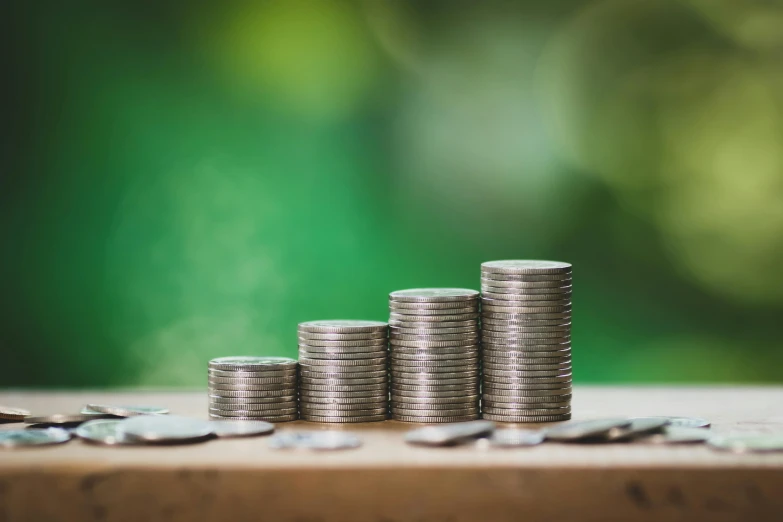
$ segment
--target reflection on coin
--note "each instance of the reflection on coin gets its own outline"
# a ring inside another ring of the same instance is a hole
[[[210,421],[210,425],[214,434],[219,438],[241,437],[262,435],[272,433],[276,427],[272,424],[264,421],[243,421],[222,420],[218,421]]]
[[[119,406],[96,404],[86,404],[86,409],[90,410],[94,412],[122,417],[128,417],[140,415],[160,415],[169,413],[169,409],[152,406]]]
[[[129,418],[120,424],[120,431],[131,439],[152,443],[183,442],[199,441],[208,438],[213,434],[212,427],[209,422],[187,417],[159,415],[143,415]]]
[[[361,440],[355,435],[347,432],[327,431],[286,431],[274,435],[269,442],[270,447],[274,449],[287,449],[298,448],[322,451],[350,449],[361,447]]]
[[[495,428],[495,423],[488,421],[479,420],[469,422],[449,424],[444,424],[437,426],[420,428],[408,432],[405,437],[405,441],[410,444],[418,445],[437,446],[445,446],[457,444],[463,442],[492,433]]]
[[[479,292],[471,289],[457,288],[419,288],[415,289],[410,289],[395,291],[389,294],[390,301],[413,302],[423,301],[426,302],[436,302],[463,301],[478,298]]]
[[[572,270],[572,264],[557,261],[539,260],[500,260],[481,263],[481,274],[529,274],[533,275],[548,274],[570,274]]]
[[[387,330],[388,324],[384,322],[363,320],[322,320],[320,321],[312,321],[299,323],[298,330],[302,332],[323,333],[350,333],[373,332],[383,332]]]
[[[67,442],[71,438],[71,434],[66,430],[59,428],[47,428],[43,429],[4,430],[0,431],[0,448],[10,448],[49,445]]]
[[[488,440],[492,446],[505,448],[518,447],[524,447],[537,445],[543,442],[545,438],[545,432],[540,430],[505,429],[501,430],[496,430]]]
[[[631,425],[630,419],[612,418],[610,419],[601,419],[566,423],[561,425],[546,429],[545,434],[547,440],[552,440],[562,442],[575,442],[599,438],[603,438],[615,432]]]
[[[232,356],[213,359],[209,362],[209,368],[221,370],[248,370],[279,369],[289,368],[295,370],[297,363],[294,359],[283,357],[268,357],[246,356]]]
[[[639,441],[661,444],[699,443],[707,441],[712,435],[711,430],[702,428],[677,427],[673,426],[665,426],[662,432],[638,439]]]
[[[78,424],[99,418],[109,418],[113,416],[104,414],[97,413],[99,414],[56,414],[44,416],[30,416],[25,418],[25,422],[29,424],[47,424],[51,425],[68,424]]]
[[[767,434],[738,434],[736,435],[714,436],[707,440],[707,444],[714,449],[739,453],[753,453],[776,452],[783,451],[783,435]]]
[[[22,421],[31,414],[28,410],[0,405],[0,420],[11,421]]]
[[[125,420],[107,419],[109,420],[98,419],[92,420],[80,425],[74,432],[78,437],[92,443],[104,445],[122,445],[135,444],[136,442],[128,437],[118,428]]]
[[[638,420],[643,418],[664,419],[668,421],[668,426],[682,428],[707,428],[711,426],[711,424],[708,420],[701,418],[666,416],[662,416],[658,417],[641,417],[630,419],[633,420]]]

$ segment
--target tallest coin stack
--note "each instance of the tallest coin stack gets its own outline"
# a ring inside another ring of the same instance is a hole
[[[483,374],[482,411],[485,419],[503,422],[548,422],[571,419],[571,318],[572,266],[567,263],[547,261],[509,260],[485,262],[481,265]]]

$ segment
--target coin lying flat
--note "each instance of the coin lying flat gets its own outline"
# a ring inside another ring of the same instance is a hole
[[[66,430],[59,428],[45,428],[43,429],[32,429],[6,430],[0,431],[0,448],[8,448],[25,447],[58,444],[66,442],[70,440],[71,434]]]
[[[410,444],[432,446],[446,446],[453,445],[472,440],[479,437],[492,433],[496,427],[493,422],[480,420],[462,423],[448,424],[443,424],[438,426],[428,427],[413,430],[407,433],[405,437],[405,441]]]
[[[669,423],[668,419],[663,417],[657,418],[653,417],[643,418],[631,419],[631,425],[611,432],[607,434],[607,440],[612,441],[624,441],[633,440],[643,436],[649,435],[662,432]]]
[[[545,439],[545,434],[543,430],[502,429],[504,430],[496,430],[489,439],[489,443],[493,446],[503,448],[525,447],[534,446],[542,443]]]
[[[702,428],[693,428],[685,427],[667,426],[662,429],[662,432],[638,439],[639,441],[661,444],[678,444],[699,443],[706,442],[712,435],[711,430]]]
[[[356,334],[366,332],[370,333],[377,332],[385,332],[388,328],[388,324],[384,322],[363,320],[323,320],[319,321],[312,321],[299,323],[298,328],[299,332],[324,333],[349,333]]]
[[[97,418],[108,418],[113,416],[104,414],[97,413],[99,414],[56,414],[44,416],[30,416],[25,418],[25,422],[28,424],[48,424],[46,425],[78,424],[96,419]]]
[[[362,443],[358,436],[346,432],[326,431],[290,431],[279,433],[273,436],[269,442],[270,447],[276,449],[288,449],[297,448],[321,451],[352,449],[360,447]]]
[[[0,405],[0,420],[9,421],[23,421],[27,417],[31,416],[31,414],[28,410]]]
[[[756,453],[779,452],[783,451],[783,435],[765,434],[738,434],[736,435],[714,436],[707,439],[707,444],[714,449],[739,453]]]
[[[481,263],[481,270],[482,274],[517,274],[521,275],[528,274],[532,275],[551,274],[570,274],[572,270],[572,264],[557,261],[537,260],[500,260]]]
[[[214,434],[219,438],[226,438],[256,436],[270,434],[275,430],[275,425],[265,421],[246,421],[217,420],[209,422]]]
[[[196,442],[210,437],[213,433],[211,423],[187,417],[160,415],[143,415],[128,418],[119,425],[119,430],[131,440],[154,443]]]
[[[390,301],[411,302],[437,302],[464,301],[478,298],[479,292],[471,289],[455,288],[419,288],[415,289],[410,289],[395,291],[389,294]]]
[[[265,357],[247,356],[233,356],[231,357],[222,357],[211,360],[209,364],[209,368],[220,370],[261,370],[266,368],[283,369],[295,369],[298,363],[293,359],[285,357],[273,357],[269,356]]]
[[[168,409],[154,406],[119,406],[96,404],[86,404],[86,408],[94,412],[122,417],[128,417],[140,415],[161,415],[170,413]]]
[[[601,419],[575,422],[571,422],[547,429],[545,435],[547,440],[552,440],[562,442],[577,442],[594,439],[603,439],[610,435],[630,426],[632,422],[628,419],[616,418],[610,419]]]
[[[92,420],[80,425],[74,432],[79,438],[91,443],[111,446],[136,444],[137,442],[130,438],[118,428],[125,421],[121,419],[99,419]]]
[[[682,428],[707,428],[711,426],[711,424],[708,420],[700,418],[682,417],[663,416],[659,417],[644,417],[634,418],[630,420],[638,420],[643,418],[660,419],[665,419],[668,426]]]

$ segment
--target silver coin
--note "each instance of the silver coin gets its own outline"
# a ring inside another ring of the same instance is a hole
[[[431,417],[421,416],[411,416],[399,414],[392,414],[391,416],[393,420],[400,422],[425,424],[429,424],[452,423],[472,421],[478,419],[479,413],[449,417],[443,416],[435,416]]]
[[[519,287],[519,284],[527,285],[532,284],[540,285],[542,283],[528,283],[506,282],[482,280],[481,291],[483,296],[489,293],[494,294],[504,294],[525,296],[555,294],[569,294],[574,290],[570,282],[559,282],[543,287],[531,287],[527,286]],[[501,283],[499,286],[491,283]]]
[[[479,313],[477,312],[451,315],[416,315],[416,316],[400,314],[395,312],[390,312],[390,323],[401,325],[407,324],[409,326],[425,323],[436,324],[441,325],[452,322],[475,321],[479,319]]]
[[[498,304],[498,301],[489,302],[489,300],[485,300],[485,302],[482,306],[482,310],[486,313],[501,313],[509,315],[526,314],[541,314],[543,313],[548,314],[552,313],[563,314],[570,313],[572,309],[570,300],[542,302],[540,301],[531,301],[529,306],[514,306]]]
[[[465,383],[458,380],[458,384],[448,384],[444,385],[440,384],[432,385],[405,384],[395,382],[391,383],[390,388],[393,393],[400,393],[404,392],[425,394],[428,393],[447,393],[451,392],[458,393],[474,393],[478,388],[478,379],[474,379],[473,382]]]
[[[386,363],[369,366],[343,366],[321,365],[316,365],[310,366],[309,363],[302,368],[307,371],[307,376],[314,376],[319,373],[321,377],[330,378],[349,378],[348,376],[352,374],[363,373],[367,376],[379,376],[388,369]]]
[[[123,406],[96,404],[91,403],[86,405],[86,408],[95,412],[105,414],[121,417],[128,417],[140,415],[159,415],[168,414],[169,410],[165,408],[153,406]]]
[[[245,421],[218,420],[214,421],[210,421],[213,433],[219,438],[247,437],[252,436],[264,435],[272,433],[275,429],[274,425],[265,421]]]
[[[408,432],[405,436],[405,441],[410,444],[432,446],[448,446],[457,444],[472,440],[476,438],[490,434],[495,430],[495,424],[488,421],[472,421],[463,423],[443,424],[438,426],[421,428]]]
[[[367,416],[381,415],[387,413],[387,405],[373,408],[369,408],[363,405],[335,405],[311,404],[302,403],[300,407],[300,413],[304,415],[312,415],[334,417],[344,417]]]
[[[301,420],[310,422],[327,423],[361,423],[385,421],[388,417],[386,413],[379,415],[347,417],[321,416],[320,415],[304,414],[300,415]]]
[[[499,413],[502,409],[506,411],[512,410],[514,414],[523,413],[529,413],[532,411],[539,413],[543,411],[550,410],[550,412],[555,410],[561,413],[566,413],[571,411],[570,400],[560,402],[542,403],[526,403],[496,402],[482,399],[482,411]]]
[[[481,270],[482,274],[490,273],[497,274],[531,275],[554,274],[570,274],[572,270],[572,264],[557,261],[539,260],[500,260],[481,263]]]
[[[241,385],[227,384],[216,384],[210,383],[209,388],[211,394],[220,395],[225,395],[225,392],[265,392],[284,391],[287,393],[296,388],[296,382],[280,384]]]
[[[492,346],[482,345],[482,356],[501,359],[515,359],[519,360],[530,359],[557,359],[570,358],[572,353],[570,348],[565,348],[537,351],[532,351],[517,347],[503,348],[499,348]]]
[[[645,418],[631,419],[631,424],[627,427],[612,432],[607,435],[607,440],[614,442],[619,441],[627,441],[636,439],[640,437],[656,433],[662,432],[664,427],[668,425],[668,420],[664,418],[653,418],[649,417]]]
[[[490,404],[502,403],[525,404],[536,404],[559,403],[570,402],[572,395],[572,393],[556,395],[530,396],[497,395],[484,393],[482,396],[482,402]]]
[[[461,353],[454,353],[450,352],[442,353],[430,353],[424,352],[412,353],[393,353],[390,357],[390,361],[393,365],[397,361],[455,361],[464,363],[473,363],[478,362],[480,353],[476,348],[469,351]]]
[[[448,398],[460,399],[464,397],[470,397],[474,395],[478,395],[478,387],[474,385],[471,389],[444,391],[440,390],[432,391],[415,391],[392,389],[390,393],[392,400],[400,400],[415,399],[419,400],[436,399],[450,399]]]
[[[667,420],[668,426],[682,428],[707,428],[711,426],[711,424],[708,420],[701,418],[682,417],[670,416],[663,416],[659,417],[637,417],[630,420],[638,420],[643,418],[662,419]]]
[[[467,374],[464,378],[477,378],[480,372],[480,368],[477,363],[476,365],[456,366],[406,366],[396,365],[392,367],[391,374],[393,379],[399,378],[408,379],[422,378],[435,379],[439,379],[462,378],[450,376],[457,373],[463,373]]]
[[[455,288],[418,288],[390,292],[389,297],[390,301],[409,302],[438,302],[461,301],[478,298],[479,292],[471,289]]]
[[[458,417],[478,414],[479,410],[478,406],[446,409],[446,408],[441,409],[437,408],[427,409],[414,409],[406,407],[400,407],[392,404],[390,409],[392,414],[396,416],[417,417],[415,416],[430,417]]]
[[[470,319],[459,321],[446,321],[442,322],[424,321],[396,320],[390,320],[390,328],[411,329],[420,329],[435,330],[461,328],[478,328],[478,321],[475,317]]]
[[[71,435],[67,430],[59,428],[46,428],[42,429],[30,429],[8,430],[0,431],[0,448],[9,448],[39,446],[64,443],[70,440]]]
[[[393,347],[390,351],[390,357],[400,357],[404,358],[411,357],[427,356],[442,357],[468,355],[477,355],[480,351],[480,345],[475,346],[447,347],[432,349],[426,349],[411,347]]]
[[[301,359],[312,360],[310,359],[331,360],[347,360],[370,359],[386,358],[387,351],[385,345],[383,349],[384,350],[367,352],[341,353],[336,353],[332,352],[328,353],[311,352],[300,348],[299,355]]]
[[[556,376],[562,373],[571,371],[571,365],[570,361],[565,363],[548,365],[544,365],[511,363],[497,364],[484,361],[483,368],[485,373],[489,372],[490,374],[515,377],[518,376],[522,377],[539,376]]]
[[[713,436],[711,430],[702,428],[667,426],[661,432],[638,439],[640,441],[658,444],[676,444],[699,443],[706,442]]]
[[[504,414],[482,413],[484,419],[498,422],[515,423],[542,423],[567,421],[571,419],[571,413],[556,415],[514,415]]]
[[[707,444],[714,449],[739,453],[758,453],[779,452],[783,451],[783,436],[772,434],[737,434],[733,435],[714,436],[707,439]]]
[[[554,352],[560,352],[571,349],[571,342],[555,344],[541,344],[534,341],[529,343],[509,342],[504,342],[497,338],[497,340],[502,342],[490,342],[495,338],[486,338],[482,340],[482,345],[484,352],[491,351],[522,352],[520,353],[531,352],[543,352],[547,351]]]
[[[556,415],[571,414],[571,406],[547,408],[528,407],[514,408],[500,408],[496,406],[482,406],[482,412],[489,414],[494,414],[518,416],[541,415]]]
[[[361,440],[355,435],[343,432],[329,431],[298,431],[296,432],[284,432],[274,435],[269,442],[270,447],[274,449],[297,449],[295,448],[323,451],[351,449],[357,448],[361,446]]]
[[[302,378],[302,384],[323,385],[357,385],[378,384],[382,384],[388,382],[387,376],[382,377],[361,379],[329,379],[307,378]]]
[[[470,402],[460,403],[414,402],[394,401],[393,399],[390,403],[390,410],[397,412],[401,410],[415,410],[440,411],[447,410],[449,411],[458,409],[465,410],[470,410],[470,412],[478,411],[479,407],[478,400]]]
[[[618,418],[610,418],[573,422],[546,429],[546,439],[563,442],[571,442],[595,439],[604,439],[629,427],[631,423],[630,419]]]
[[[285,357],[257,356],[234,356],[232,357],[224,357],[213,359],[209,362],[209,368],[220,370],[244,370],[248,371],[252,370],[259,371],[265,369],[296,369],[296,360]]]
[[[240,399],[254,399],[254,400],[270,398],[280,398],[296,394],[296,387],[284,387],[286,388],[275,390],[244,391],[228,390],[223,390],[212,388],[209,389],[210,397],[216,397]]]
[[[479,327],[477,322],[471,321],[470,326],[454,327],[440,327],[436,326],[430,327],[423,327],[411,328],[395,326],[390,326],[390,336],[400,335],[429,336],[460,334],[470,334],[477,335],[479,331]]]
[[[317,378],[321,379],[325,378],[334,379],[347,379],[366,378],[383,377],[388,375],[387,367],[382,369],[370,371],[344,372],[334,372],[320,371],[302,370],[300,377],[303,378]]]
[[[505,448],[534,446],[542,443],[545,438],[544,431],[538,430],[504,429],[493,432],[489,439],[489,443],[495,447]]]
[[[440,302],[428,302],[426,301],[414,302],[390,300],[389,303],[390,309],[395,310],[435,310],[433,309],[444,310],[468,307],[477,307],[479,302],[478,295],[474,298],[456,301]]]
[[[386,397],[388,389],[386,388],[381,390],[359,391],[354,390],[344,391],[321,391],[304,389],[300,390],[300,399],[307,400],[314,397],[335,398],[357,398]]]
[[[414,404],[460,404],[464,403],[469,404],[475,404],[479,399],[479,395],[476,393],[469,395],[464,395],[449,397],[410,397],[391,393],[391,400],[399,404],[403,404],[407,403]]]
[[[387,331],[388,323],[378,321],[356,320],[324,320],[322,321],[312,321],[299,323],[298,328],[298,332],[325,333],[353,333],[376,332],[383,332]]]
[[[410,316],[414,321],[419,316],[436,316],[451,315],[474,314],[479,313],[479,301],[477,300],[471,304],[457,308],[396,308],[392,302],[390,308],[390,312],[396,314]]]
[[[235,378],[213,377],[209,376],[207,382],[211,385],[232,385],[236,386],[243,385],[254,385],[293,384],[295,385],[297,379],[296,376],[290,377],[258,378]]]
[[[482,310],[481,315],[483,323],[487,320],[517,322],[523,322],[530,323],[540,321],[549,321],[570,322],[572,315],[570,310],[562,313],[525,313],[516,312],[512,313],[504,312],[496,312],[488,310]]]
[[[31,416],[31,412],[27,410],[19,408],[16,408],[0,405],[0,420],[9,421],[23,421],[27,417]]]
[[[478,347],[479,343],[478,337],[474,338],[469,338],[462,340],[427,341],[407,340],[394,339],[390,341],[390,349],[393,350],[398,347],[408,348],[429,349],[441,348],[464,347]]]
[[[385,352],[387,348],[388,342],[387,342],[380,346],[370,346],[348,347],[333,348],[325,347],[317,347],[299,344],[300,350],[304,350],[308,353],[313,354],[342,354],[347,355],[371,353],[375,353],[377,354]]]
[[[386,364],[386,358],[384,357],[366,359],[344,360],[330,360],[314,359],[303,357],[299,359],[301,367],[322,366],[344,366],[348,367],[357,366],[367,366],[382,365]]]
[[[482,314],[481,322],[483,328],[487,326],[510,327],[523,327],[527,328],[536,327],[544,327],[559,326],[563,325],[567,326],[571,326],[570,319],[563,319],[559,318],[553,319],[528,319],[522,318],[508,319],[492,317],[486,314]]]
[[[514,377],[498,377],[491,375],[483,374],[483,384],[485,389],[490,390],[494,388],[519,389],[538,389],[534,386],[543,385],[560,385],[555,387],[561,387],[572,384],[572,379],[570,374],[558,377],[529,377],[524,378]]]
[[[120,423],[118,430],[125,436],[132,440],[151,443],[184,442],[196,441],[208,438],[213,434],[211,426],[208,422],[192,418],[167,415],[142,415],[129,418]]]
[[[496,282],[533,283],[556,283],[559,285],[568,285],[572,284],[573,274],[543,274],[539,275],[521,274],[503,274],[482,272],[480,276],[482,284],[489,284],[497,286]]]
[[[476,374],[471,377],[465,377],[446,379],[440,379],[437,375],[433,376],[426,375],[410,378],[395,376],[392,378],[391,385],[394,386],[407,385],[433,387],[465,386],[472,385],[478,385],[479,380]]]
[[[483,392],[490,394],[497,395],[505,393],[523,395],[537,392],[564,389],[571,389],[571,382],[556,382],[552,383],[548,382],[536,383],[510,383],[506,382],[496,383],[485,381],[482,387]]]
[[[572,388],[569,386],[562,386],[560,387],[545,389],[513,390],[504,389],[484,390],[483,393],[496,399],[501,396],[507,396],[523,398],[528,397],[532,398],[539,397],[545,397],[561,395],[568,395],[572,394]],[[553,387],[557,385],[549,385]]]
[[[295,377],[297,373],[297,369],[283,370],[270,370],[248,371],[240,371],[238,370],[232,371],[209,369],[208,372],[208,376],[212,377],[231,378],[263,378],[286,377]]]
[[[456,357],[452,354],[452,357],[424,356],[406,356],[402,354],[390,357],[390,365],[392,369],[403,370],[412,367],[438,367],[467,366],[466,370],[471,370],[479,364],[479,356],[478,351],[471,354],[463,354]]]
[[[300,349],[304,346],[306,350],[310,347],[337,348],[364,347],[381,347],[385,346],[387,342],[387,337],[368,340],[349,340],[345,341],[325,340],[305,339],[299,338],[298,341]]]
[[[498,338],[502,341],[508,339],[514,341],[528,342],[532,340],[542,339],[541,344],[551,344],[553,339],[560,339],[560,342],[567,342],[571,336],[571,328],[561,330],[545,331],[541,332],[512,329],[497,329],[493,330],[487,329],[482,330],[481,335],[482,339],[493,338]]]
[[[209,405],[210,410],[222,410],[227,412],[238,411],[268,411],[295,408],[297,407],[297,400],[292,400],[292,401],[277,403],[253,403],[231,404],[210,402]]]
[[[243,419],[254,418],[260,420],[268,420],[266,416],[271,416],[275,417],[293,415],[297,413],[297,408],[290,408],[272,409],[260,411],[250,410],[225,410],[210,408],[209,411],[210,415],[219,415],[220,417],[229,418],[241,417]]]
[[[488,382],[496,382],[498,381],[510,383],[516,381],[524,382],[530,379],[544,378],[547,379],[571,379],[570,367],[551,371],[519,370],[504,370],[490,369],[485,366],[483,369],[483,375]]]
[[[384,328],[383,330],[370,332],[356,333],[317,333],[299,330],[298,335],[299,339],[311,340],[334,341],[352,341],[373,340],[386,338],[388,336],[387,332]]]
[[[482,362],[485,364],[542,364],[550,365],[563,364],[570,364],[572,360],[570,355],[553,357],[529,357],[522,355],[511,355],[505,354],[501,356],[488,355],[485,352],[482,357]]]
[[[73,424],[77,424],[100,418],[108,418],[113,417],[112,415],[102,414],[51,414],[53,415],[41,416],[29,416],[25,418],[24,422],[28,424],[43,424],[50,425]]]
[[[316,385],[312,385],[302,384],[300,387],[300,396],[305,390],[328,392],[385,392],[388,388],[387,384],[365,385]]]
[[[477,341],[479,337],[478,331],[474,332],[453,334],[423,335],[418,335],[400,334],[393,332],[391,333],[390,338],[392,342],[397,341],[431,342],[460,341]]]
[[[210,403],[221,404],[277,404],[295,401],[297,397],[296,392],[285,396],[273,397],[259,397],[241,398],[229,397],[229,398],[213,395],[209,395],[209,399]]]
[[[482,327],[482,331],[487,331],[487,330],[500,332],[505,334],[522,333],[528,334],[541,333],[554,333],[571,332],[571,323],[565,323],[552,326],[524,326],[510,325],[484,324]]]
[[[553,294],[527,294],[505,293],[497,293],[486,291],[482,291],[482,299],[491,299],[497,302],[505,301],[513,306],[525,306],[529,301],[544,302],[557,302],[565,300],[570,300],[572,296],[571,292],[564,292]]]
[[[127,436],[120,428],[124,420],[108,419],[98,419],[86,422],[80,425],[74,432],[79,438],[91,443],[111,446],[118,445],[130,445],[138,443]]]
[[[272,423],[283,422],[288,422],[297,420],[299,417],[298,412],[293,414],[285,415],[270,415],[266,414],[255,416],[242,417],[236,416],[226,417],[215,414],[209,414],[210,418],[215,420],[244,421],[263,421]]]
[[[345,405],[355,404],[356,405],[370,405],[384,403],[388,401],[387,395],[382,396],[368,397],[317,397],[302,397],[302,401],[311,404],[322,404]],[[369,406],[373,408],[377,406]]]

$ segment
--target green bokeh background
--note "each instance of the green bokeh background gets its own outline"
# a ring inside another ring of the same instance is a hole
[[[203,386],[207,360],[216,356],[247,354],[296,356],[296,323],[332,318],[386,319],[389,291],[420,286],[478,287],[481,261],[507,258],[560,259],[574,264],[573,358],[575,382],[782,382],[783,281],[783,3],[710,0],[509,2],[315,1],[270,2],[12,2],[4,18],[3,155],[0,188],[1,386]]]

